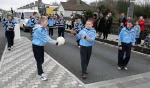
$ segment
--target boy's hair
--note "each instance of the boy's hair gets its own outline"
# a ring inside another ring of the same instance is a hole
[[[41,16],[39,20],[39,24],[49,19],[45,16]]]
[[[134,22],[132,21],[127,21],[127,23],[132,23],[130,24],[134,25]]]
[[[85,22],[91,22],[93,25],[94,21],[92,18],[89,19]]]

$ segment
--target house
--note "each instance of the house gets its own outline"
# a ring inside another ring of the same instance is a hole
[[[28,4],[19,8],[15,11],[18,18],[19,16],[21,19],[21,14],[23,13],[25,18],[28,18],[33,15],[34,12],[38,12],[36,13],[40,12],[38,10],[38,2],[36,0],[35,2]]]
[[[73,14],[80,14],[80,16],[83,12],[84,11],[91,9],[91,7],[87,4],[84,2],[80,0],[69,0],[66,2],[61,2],[58,8],[57,9],[57,14],[60,14],[58,15],[63,14],[65,18],[66,17],[69,17]]]

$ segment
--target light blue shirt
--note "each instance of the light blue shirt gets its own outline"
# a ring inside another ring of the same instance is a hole
[[[30,27],[34,27],[35,23],[34,24],[34,19],[29,19],[27,23],[27,26]]]
[[[54,19],[48,19],[48,26],[55,26],[56,22]]]
[[[48,35],[48,30],[47,29],[40,26],[41,25],[36,25],[33,29],[33,35],[32,40],[32,44],[39,46],[43,46],[47,44],[47,43],[56,44],[56,41],[50,38],[49,33]]]
[[[140,27],[141,26],[138,25],[134,26],[135,36],[137,38],[141,37],[140,36],[140,31],[141,33]]]
[[[134,28],[129,29],[128,30],[125,26],[121,31],[119,35],[119,45],[121,45],[121,42],[129,44],[130,43],[132,43],[132,45],[135,45],[135,33]]]
[[[74,29],[79,32],[80,31],[83,29],[83,25],[81,21],[80,23],[75,23],[74,25]]]
[[[7,20],[4,22],[4,27],[5,31],[9,31],[9,29],[13,29],[14,30],[16,22],[13,18],[11,21]]]
[[[94,45],[95,39],[96,38],[96,32],[94,28],[91,29],[88,29],[88,28],[83,28],[84,29],[79,32],[77,35],[80,40],[80,44],[81,46],[93,46]],[[86,38],[85,37],[86,37]],[[85,39],[84,38],[85,38]]]
[[[59,28],[65,28],[65,21],[62,19],[58,19],[56,22],[56,26]]]

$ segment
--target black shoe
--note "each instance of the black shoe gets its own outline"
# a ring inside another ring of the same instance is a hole
[[[88,72],[85,72],[85,74],[88,74]]]
[[[11,47],[8,47],[8,50],[11,51]]]

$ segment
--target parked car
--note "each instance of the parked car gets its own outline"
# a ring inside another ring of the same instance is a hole
[[[26,32],[30,31],[29,30],[27,26],[26,25],[29,19],[25,18],[26,19],[20,19],[20,23],[19,21],[20,25],[20,29]]]

